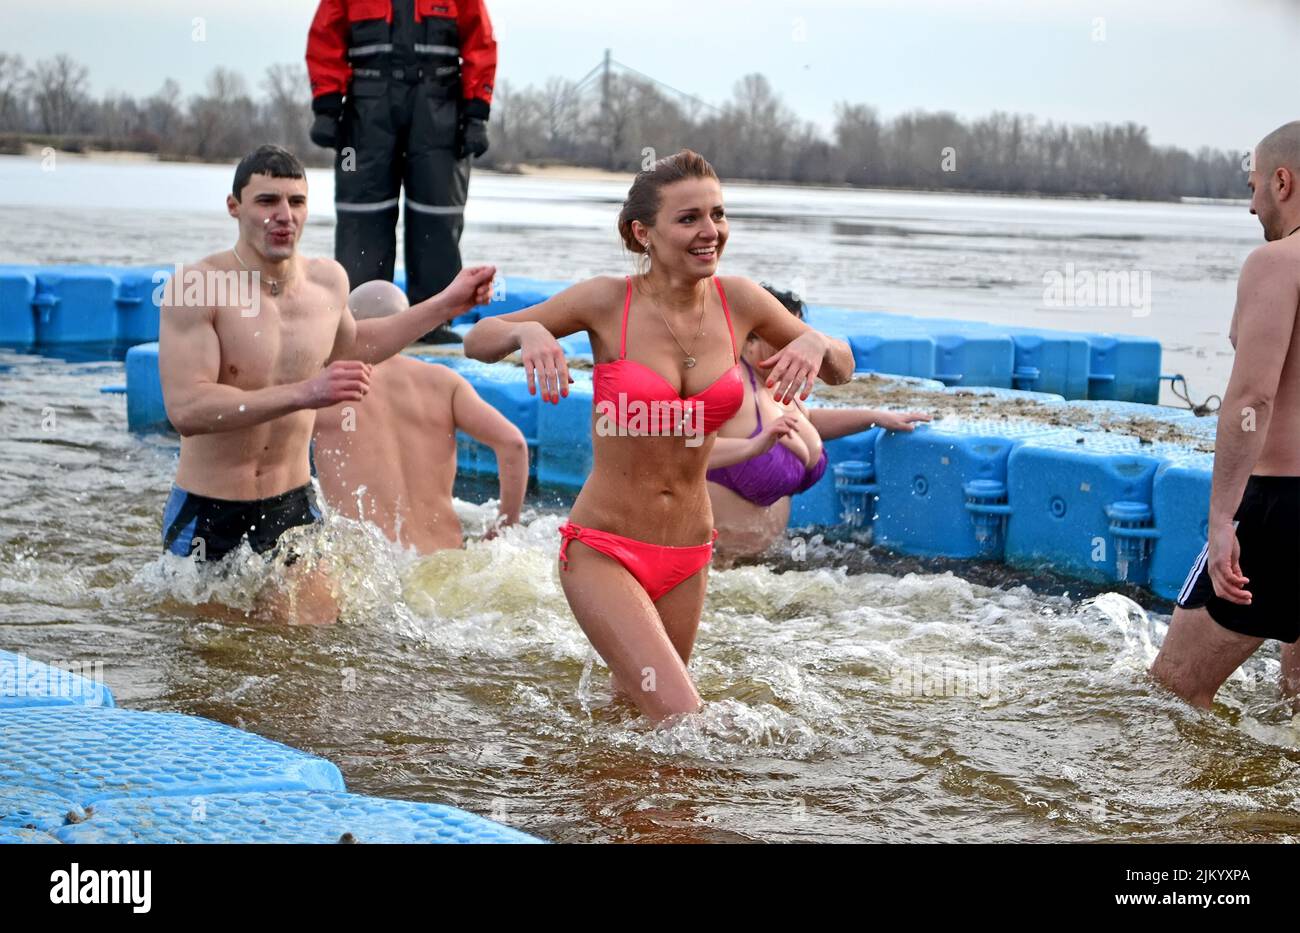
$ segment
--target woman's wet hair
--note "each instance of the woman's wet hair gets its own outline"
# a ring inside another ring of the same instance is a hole
[[[761,283],[761,287],[778,300],[795,316],[800,320],[804,320],[806,315],[806,305],[802,298],[790,290],[781,290],[768,283]]]
[[[702,156],[687,148],[674,154],[655,161],[651,166],[636,175],[626,197],[618,218],[617,227],[626,249],[635,254],[644,254],[648,251],[634,236],[632,228],[633,221],[640,221],[645,227],[652,227],[662,203],[662,189],[666,186],[686,179],[708,179],[720,181],[711,164]]]

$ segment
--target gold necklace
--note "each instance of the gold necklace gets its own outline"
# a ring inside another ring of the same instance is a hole
[[[701,308],[699,324],[699,328],[689,350],[681,344],[661,308],[656,304],[657,309],[670,334],[684,354],[684,365],[688,368],[693,368],[697,361],[692,352],[702,334],[704,315],[707,308],[707,294],[706,299]]]
[[[239,255],[236,249],[232,247],[232,253],[240,264],[246,271],[253,272],[266,281],[270,286],[270,293],[274,296],[279,295],[283,285],[281,280],[272,279],[259,271],[253,270],[245,263]]]

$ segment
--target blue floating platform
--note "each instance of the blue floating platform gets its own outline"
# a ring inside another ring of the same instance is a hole
[[[1106,419],[1124,419],[1145,418],[1177,424],[1181,428],[1202,420],[1190,409],[1142,403],[1104,400],[1071,402],[1067,411],[1072,417],[1076,412],[1080,422],[1080,427],[1085,427],[1088,422],[1104,427]]]
[[[49,791],[17,786],[0,785],[0,831],[26,828],[51,832],[65,824],[70,819],[84,819],[86,814],[82,807],[64,797]]]
[[[118,799],[100,802],[84,821],[59,828],[54,835],[64,843],[198,843],[336,844],[343,840],[365,844],[445,843],[538,844],[541,840],[462,810],[442,805],[361,796],[343,792],[269,792],[252,794],[200,796],[192,799],[174,797]]]
[[[0,827],[0,845],[13,844],[58,844],[59,840],[48,834],[40,831],[20,828],[12,829]]]
[[[1028,439],[1060,434],[1061,429],[1031,421],[1010,419],[945,419],[920,425],[912,433],[886,432],[877,443],[876,458],[879,494],[874,542],[893,550],[916,555],[1001,560],[1006,516],[1009,515],[1007,461],[1014,447]]]
[[[1111,334],[1086,334],[1090,347],[1089,378],[1089,398],[1156,404],[1159,399],[1159,387],[1162,350],[1159,342],[1153,339]]]
[[[847,463],[862,463],[866,472],[862,480],[868,484],[874,481],[875,455],[878,437],[883,433],[879,427],[828,441],[824,445],[828,461],[825,473],[820,480],[805,492],[792,498],[789,527],[798,528],[813,526],[833,527],[842,524],[844,508],[835,484],[835,466]],[[864,502],[864,521],[861,527],[864,532],[870,528],[872,502]]]
[[[98,706],[111,707],[115,705],[111,690],[103,683],[83,676],[76,672],[55,667],[22,655],[0,650],[0,711],[29,707]]]
[[[1150,587],[1157,595],[1171,600],[1176,598],[1208,538],[1208,520],[1214,454],[1197,454],[1163,463],[1157,470],[1153,483],[1153,510],[1159,537],[1155,540],[1150,573]]]
[[[932,333],[935,343],[935,363],[933,377],[949,385],[1011,388],[1015,359],[1015,347],[1009,335],[976,328],[966,327],[959,329],[936,328]]]
[[[538,453],[538,427],[540,396],[529,393],[526,374],[522,367],[511,364],[488,364],[468,359],[453,366],[467,380],[481,398],[503,415],[522,431],[529,453],[529,475],[536,478]],[[458,431],[458,467],[479,474],[496,474],[497,468],[495,452]]]
[[[1012,327],[1007,330],[1014,344],[1014,366],[1012,376],[1012,388],[1054,394],[1067,399],[1083,399],[1088,397],[1091,348],[1085,336],[1044,329]]]
[[[573,490],[582,486],[590,472],[593,460],[592,436],[593,382],[590,372],[575,371],[568,396],[562,396],[558,403],[539,402],[538,424],[537,479],[540,485]]]
[[[0,343],[13,346],[27,347],[36,344],[36,319],[32,309],[36,291],[36,269],[30,268],[7,267],[0,270]]]
[[[280,790],[343,790],[343,779],[337,767],[331,762],[215,722],[180,714],[66,707],[17,709],[0,714],[0,783],[48,791],[85,806],[100,800],[126,796],[195,795]]]
[[[893,373],[929,379],[934,378],[936,345],[934,339],[919,329],[900,327],[892,329],[886,334],[871,334],[855,333],[847,335],[847,341],[853,353],[856,372]]]
[[[1008,461],[1009,502],[1013,505],[1008,523],[1005,554],[1006,562],[1020,566],[1049,565],[1064,573],[1096,581],[1118,581],[1144,585],[1148,582],[1153,541],[1158,537],[1152,504],[1153,480],[1160,463],[1196,453],[1185,446],[1143,442],[1133,437],[1093,432],[1066,432],[1025,441],[1012,452]]]
[[[136,345],[127,351],[125,359],[128,429],[134,432],[166,431],[172,428],[166,412],[161,384],[158,355],[159,347],[157,342]]]
[[[117,298],[120,281],[116,273],[105,268],[83,267],[45,267],[36,273],[36,291],[31,306],[35,312],[36,343],[45,346],[73,343],[113,343],[117,337]]]
[[[978,386],[963,387],[959,385],[942,389],[943,394],[957,396],[968,396],[987,397],[1005,400],[1016,400],[1036,402],[1042,404],[1057,404],[1062,403],[1066,400],[1057,394],[1019,389],[1014,389]]]

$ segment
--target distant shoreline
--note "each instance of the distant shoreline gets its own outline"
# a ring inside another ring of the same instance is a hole
[[[805,188],[811,190],[932,194],[974,197],[994,197],[1073,201],[1116,202],[1126,200],[1094,195],[1047,194],[1031,191],[959,190],[947,188],[898,188],[885,186],[859,187],[785,181],[759,181],[746,179],[724,178],[724,184],[760,187]],[[635,173],[575,165],[523,163],[512,170],[473,167],[474,173],[505,177],[527,176],[565,181],[607,181],[630,185],[635,177]],[[108,164],[137,164],[160,163],[187,165],[213,165],[231,168],[234,162],[203,162],[187,159],[161,158],[159,154],[124,150],[91,150],[80,152],[55,149],[61,158]],[[1250,199],[1225,199],[1184,197],[1177,200],[1131,200],[1135,203],[1197,204],[1223,206],[1246,206]],[[45,146],[27,142],[20,157],[41,158]],[[307,169],[326,170],[330,167],[307,164]]]

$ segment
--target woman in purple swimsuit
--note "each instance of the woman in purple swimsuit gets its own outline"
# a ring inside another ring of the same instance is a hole
[[[721,427],[709,458],[708,487],[718,534],[714,555],[714,565],[726,565],[739,557],[761,554],[786,531],[790,513],[790,497],[811,487],[822,478],[828,465],[823,440],[830,440],[879,426],[888,430],[913,431],[916,422],[930,421],[930,415],[915,412],[897,413],[866,409],[807,409],[796,397],[790,405],[778,403],[766,385],[766,371],[759,365],[776,351],[755,335],[751,335],[742,349],[745,400],[737,414]],[[804,314],[803,302],[793,294],[763,286],[802,321]]]

